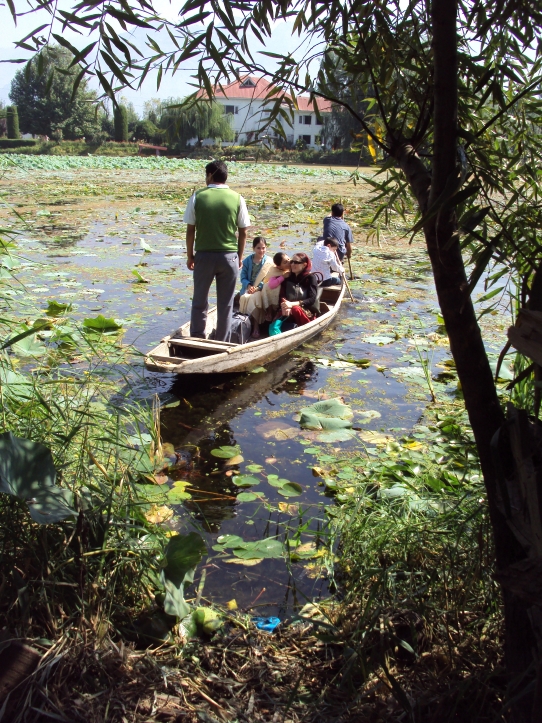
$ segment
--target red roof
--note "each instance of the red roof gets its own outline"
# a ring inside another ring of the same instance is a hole
[[[264,100],[274,86],[264,79],[246,75],[239,80],[222,87],[215,86],[214,92],[216,98],[225,98],[229,100],[246,99],[255,99]],[[303,95],[298,95],[297,100],[298,106],[300,111],[314,111],[313,101],[311,101],[309,96]],[[316,98],[317,107],[322,112],[331,112],[332,106],[331,102],[320,98]],[[200,90],[197,95],[201,97],[205,95],[205,91]],[[242,86],[248,81],[254,85],[250,85]],[[268,102],[272,102],[272,97]]]

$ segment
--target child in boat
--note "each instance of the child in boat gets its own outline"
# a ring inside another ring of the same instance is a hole
[[[252,327],[251,335],[254,340],[260,337],[259,327],[265,320],[269,321],[273,318],[280,306],[280,285],[290,272],[290,259],[284,252],[279,252],[273,256],[273,264],[269,268],[261,283],[261,289],[257,289],[251,293],[247,293],[240,298],[240,312],[251,315]]]

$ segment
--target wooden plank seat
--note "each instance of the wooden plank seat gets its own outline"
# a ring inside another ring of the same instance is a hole
[[[226,349],[226,348],[238,346],[238,344],[227,342],[208,339],[204,339],[193,337],[171,337],[168,343],[171,345],[176,345],[194,348],[216,350],[214,349],[221,348]]]
[[[168,340],[169,355],[173,357],[185,359],[192,359],[220,354],[224,353],[240,345],[237,344],[220,341],[190,337],[173,337]]]

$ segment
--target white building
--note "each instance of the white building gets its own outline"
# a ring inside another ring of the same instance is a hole
[[[234,144],[243,144],[259,138],[266,141],[275,135],[270,127],[263,130],[270,111],[275,102],[276,96],[266,99],[273,86],[263,79],[252,76],[246,76],[228,85],[215,88],[215,101],[224,106],[226,114],[231,115],[235,139]],[[309,148],[321,147],[322,118],[331,113],[331,102],[318,98],[316,102],[321,117],[319,119],[308,96],[297,96],[298,109],[294,111],[294,122],[285,126],[286,121],[281,119],[288,142],[294,144],[301,138]]]

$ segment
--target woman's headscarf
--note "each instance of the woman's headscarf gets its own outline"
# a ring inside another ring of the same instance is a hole
[[[294,255],[299,258],[301,262],[307,264],[300,276],[305,277],[311,273],[312,265],[311,260],[306,253],[301,252]]]

